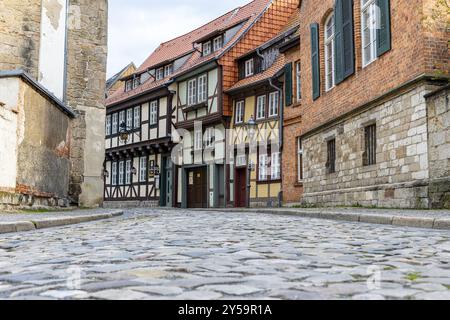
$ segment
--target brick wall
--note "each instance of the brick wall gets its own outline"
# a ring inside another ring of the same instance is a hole
[[[334,5],[334,0],[323,0],[321,1],[302,1],[300,10],[301,28],[301,43],[303,100],[301,107],[297,111],[303,118],[303,128],[305,132],[337,117],[348,111],[370,101],[379,96],[424,73],[448,74],[449,66],[447,44],[448,34],[441,25],[433,26],[425,28],[423,12],[430,12],[424,9],[425,5],[432,7],[438,0],[399,0],[391,1],[391,19],[392,49],[367,67],[362,68],[361,43],[361,23],[360,0],[354,0],[355,52],[356,61],[355,68],[355,74],[328,92],[325,92],[324,63],[324,23]],[[312,100],[312,80],[311,63],[310,24],[316,22],[320,24],[320,62],[321,84],[321,97],[315,101]]]

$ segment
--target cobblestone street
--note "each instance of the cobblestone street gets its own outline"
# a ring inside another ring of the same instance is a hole
[[[136,209],[128,211],[123,217],[79,225],[0,236],[0,298],[27,299],[271,299],[450,299],[450,232],[442,231],[342,222],[274,215],[197,211]]]

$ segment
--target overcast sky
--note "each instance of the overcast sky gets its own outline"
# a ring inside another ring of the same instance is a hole
[[[157,48],[159,44],[186,33],[218,17],[235,8],[250,2],[250,0],[109,0],[109,41],[108,64],[108,77],[112,76],[132,61],[138,66]]]

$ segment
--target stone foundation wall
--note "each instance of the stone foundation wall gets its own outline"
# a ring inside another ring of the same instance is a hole
[[[430,188],[429,193],[432,208],[450,208],[450,90],[448,86],[447,88],[427,98],[428,112],[429,142]]]
[[[304,139],[305,183],[304,181],[305,193],[302,201],[306,204],[316,204],[328,206],[343,205],[352,206],[356,205],[401,208],[429,208],[428,189],[429,170],[428,155],[427,111],[425,97],[434,87],[425,84],[421,84],[396,97],[389,100],[362,113],[354,115],[322,131]],[[376,123],[377,135],[377,141],[376,164],[371,166],[363,166],[363,155],[365,146],[364,131],[365,125]],[[326,169],[327,155],[327,141],[331,138],[336,138],[336,173],[329,174]]]

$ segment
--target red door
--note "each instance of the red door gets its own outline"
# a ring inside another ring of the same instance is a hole
[[[246,207],[247,197],[247,172],[246,168],[241,168],[243,169],[236,169],[235,178],[235,207],[239,208],[242,207]]]

